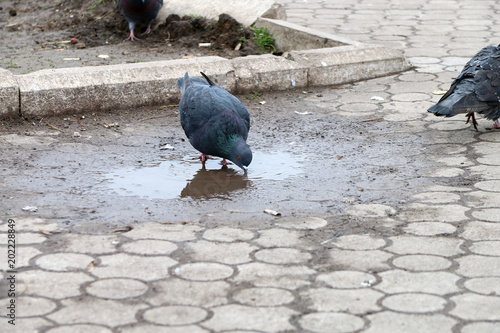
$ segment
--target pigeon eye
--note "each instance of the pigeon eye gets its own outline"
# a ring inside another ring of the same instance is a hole
[[[238,160],[242,161],[241,160],[241,157],[238,156]]]

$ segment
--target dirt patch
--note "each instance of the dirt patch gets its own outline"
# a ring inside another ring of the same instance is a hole
[[[0,8],[0,29],[3,33],[3,39],[0,43],[0,66],[10,70],[15,74],[27,73],[38,69],[113,64],[117,63],[188,58],[213,55],[230,58],[262,53],[252,39],[253,34],[251,30],[245,27],[227,14],[221,14],[218,20],[211,20],[200,17],[171,15],[163,22],[155,21],[155,26],[150,34],[141,36],[139,42],[123,42],[128,35],[128,24],[121,14],[116,1],[106,0],[101,3],[95,0],[72,1],[68,0],[57,1],[45,0],[30,3],[19,1],[6,1]],[[143,23],[136,26],[137,36],[145,30],[147,25]],[[109,55],[109,58],[96,58],[100,55]]]

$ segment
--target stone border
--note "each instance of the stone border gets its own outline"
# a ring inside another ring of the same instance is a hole
[[[220,85],[232,93],[239,94],[257,91],[282,90],[314,86],[337,85],[382,76],[407,70],[411,68],[401,51],[381,46],[365,44],[306,28],[283,21],[260,18],[256,22],[256,26],[265,26],[277,37],[278,45],[285,53],[282,57],[270,55],[240,57],[229,60],[221,57],[205,57],[143,63],[41,70],[29,74],[15,75],[6,70],[0,70],[0,117],[25,116],[44,116],[91,111],[119,109],[148,105],[170,104],[179,100],[180,94],[176,85],[176,80],[187,72],[197,77],[202,70]]]

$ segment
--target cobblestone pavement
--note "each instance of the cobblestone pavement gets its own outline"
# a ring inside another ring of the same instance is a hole
[[[396,233],[389,235],[377,233],[349,234],[315,243],[304,237],[311,232],[321,232],[329,224],[327,215],[292,219],[277,219],[260,227],[247,228],[242,224],[219,227],[172,223],[146,222],[123,234],[62,233],[58,242],[49,248],[43,246],[62,226],[49,220],[24,216],[16,216],[16,228],[22,244],[18,245],[16,316],[17,332],[301,332],[500,332],[500,160],[498,152],[500,133],[484,130],[489,122],[480,119],[480,132],[474,132],[461,116],[443,120],[425,112],[440,97],[432,94],[434,90],[445,89],[466,61],[483,46],[498,44],[500,5],[497,1],[461,0],[330,0],[326,1],[294,0],[284,2],[289,21],[356,40],[403,49],[416,68],[412,71],[352,85],[342,101],[331,104],[332,110],[348,117],[370,115],[401,124],[404,131],[424,137],[421,158],[434,161],[439,166],[408,177],[435,177],[436,182],[411,195],[412,201],[398,209],[378,203],[353,204],[344,212],[357,220],[372,219],[392,225]],[[7,274],[3,274],[1,332],[15,331],[4,316],[9,306]],[[366,101],[366,95],[384,95],[384,101]],[[189,254],[190,260],[179,260],[179,253]],[[4,217],[2,232],[6,238],[7,222]],[[326,257],[318,261],[318,253]]]

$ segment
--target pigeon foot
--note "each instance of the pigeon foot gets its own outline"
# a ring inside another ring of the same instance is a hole
[[[477,132],[478,130],[477,126],[478,124],[475,118],[474,112],[470,112],[466,114],[467,119],[466,123],[467,125],[470,121]]]
[[[491,130],[496,129],[500,129],[500,122],[497,118],[497,120],[495,120],[494,125],[488,128],[485,129]]]
[[[133,30],[131,30],[130,33],[129,37],[122,42],[125,42],[129,40],[132,41],[140,41],[140,39],[135,36]]]

